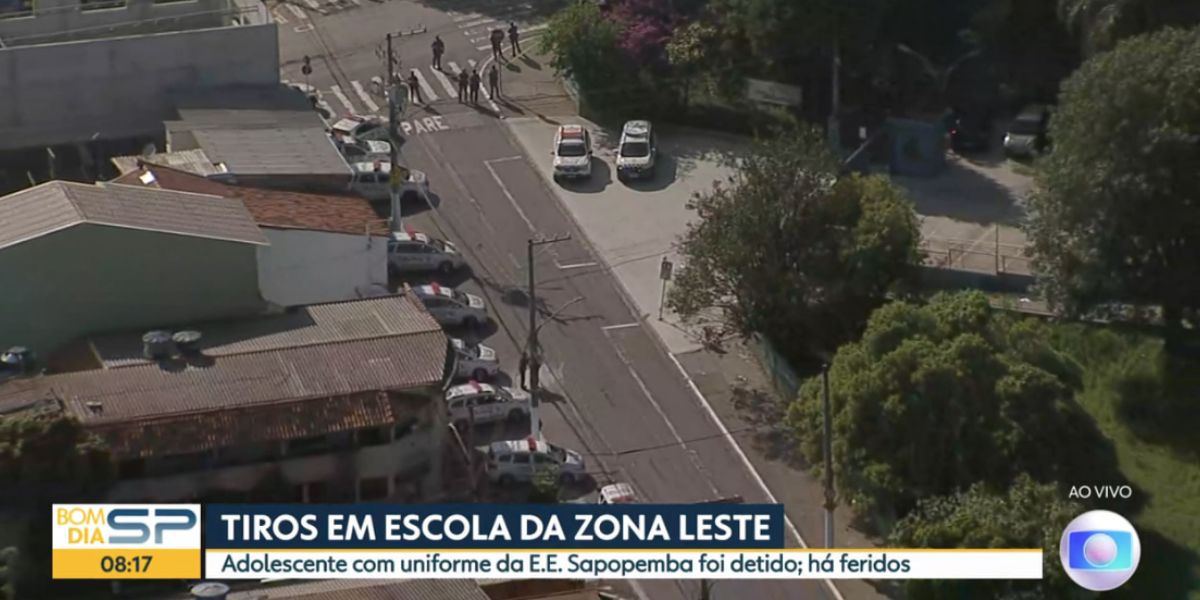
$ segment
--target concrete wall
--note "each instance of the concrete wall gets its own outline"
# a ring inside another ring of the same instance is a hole
[[[386,289],[387,275],[386,240],[381,237],[370,238],[363,234],[351,234],[297,230],[262,228],[272,245],[258,248],[260,288],[265,299],[282,307],[363,298]]]
[[[276,25],[266,24],[0,49],[0,146],[0,150],[30,148],[88,140],[97,134],[100,139],[162,135],[162,121],[175,117],[168,93],[175,89],[253,84],[270,86],[279,82],[279,55]]]
[[[257,313],[265,307],[259,296],[255,249],[253,245],[88,224],[82,224],[0,250],[0,347],[26,345],[44,359],[51,351],[70,339],[92,333],[135,329]]]
[[[71,39],[82,39],[155,32],[221,27],[230,24],[237,7],[228,0],[180,0],[174,1],[148,0],[34,0],[32,13],[20,16],[10,15],[0,20],[0,40],[7,46],[14,46],[49,43]]]

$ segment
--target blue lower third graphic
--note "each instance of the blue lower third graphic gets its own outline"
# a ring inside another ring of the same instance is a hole
[[[1106,530],[1069,532],[1069,565],[1071,569],[1098,571],[1119,571],[1132,569],[1132,538],[1130,532]]]

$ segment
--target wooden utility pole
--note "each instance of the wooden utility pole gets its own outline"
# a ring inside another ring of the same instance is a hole
[[[540,239],[529,238],[527,246],[528,280],[529,330],[526,350],[529,373],[530,411],[530,435],[536,439],[540,439],[539,397],[540,385],[541,352],[538,340],[536,281],[534,259],[534,250],[538,246],[556,243],[572,239],[568,234],[548,239]]]
[[[402,220],[402,209],[400,199],[400,191],[401,187],[399,163],[399,142],[398,127],[400,108],[398,70],[397,60],[393,51],[392,34],[388,33],[386,37],[386,43],[388,78],[388,104],[389,114],[388,123],[390,150],[389,158],[390,162],[389,171],[391,218],[391,231],[398,232],[403,231]]]

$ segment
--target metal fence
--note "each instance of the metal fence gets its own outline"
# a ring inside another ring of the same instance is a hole
[[[927,236],[922,238],[918,249],[923,253],[925,265],[939,268],[960,269],[985,273],[1027,275],[1032,275],[1032,257],[1026,245],[993,241],[988,239],[965,240]]]
[[[775,390],[782,398],[791,399],[797,396],[800,385],[800,379],[795,370],[773,346],[765,336],[756,333],[751,336],[749,347],[768,375]]]

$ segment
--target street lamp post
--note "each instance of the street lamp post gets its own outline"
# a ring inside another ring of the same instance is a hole
[[[528,279],[529,329],[526,352],[527,364],[529,371],[530,415],[530,435],[536,439],[540,437],[539,399],[540,383],[541,350],[538,341],[539,328],[537,321],[536,288],[534,253],[536,247],[568,240],[572,237],[568,234],[547,239],[529,239],[527,245]]]

